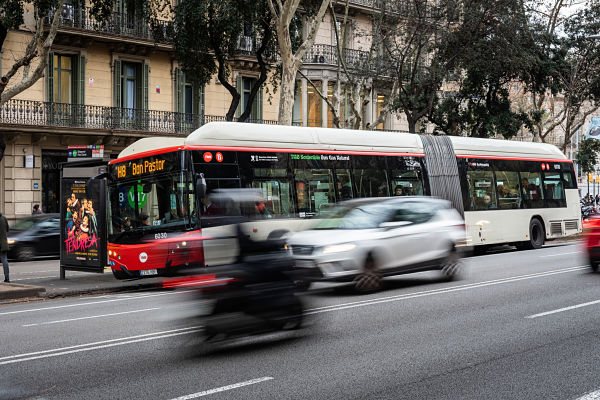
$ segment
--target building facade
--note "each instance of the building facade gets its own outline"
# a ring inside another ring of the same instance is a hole
[[[166,136],[185,136],[204,123],[214,120],[223,120],[231,102],[231,95],[215,77],[203,88],[194,87],[179,67],[169,37],[173,27],[171,21],[138,21],[131,10],[117,8],[108,23],[98,24],[87,9],[77,9],[67,3],[63,9],[57,35],[48,58],[45,76],[31,87],[0,107],[0,127],[7,145],[4,158],[0,165],[0,209],[10,220],[30,214],[34,204],[40,204],[44,213],[59,212],[59,164],[67,161],[69,145],[104,146],[104,156],[114,158],[124,148],[139,138],[151,135]],[[299,74],[293,123],[305,126],[332,127],[331,111],[326,103],[313,89],[315,84],[331,97],[338,63],[332,18],[326,16],[318,33],[315,44],[306,56],[301,71],[313,84]],[[361,53],[370,45],[359,32],[368,30],[376,0],[352,0],[352,13],[344,53],[349,63],[360,58]],[[231,77],[244,101],[259,75],[253,55],[252,37],[239,37],[239,56],[232,64]],[[20,30],[9,32],[0,55],[0,73],[4,76],[18,55],[23,53],[32,34],[24,25]],[[252,107],[250,120],[254,122],[276,123],[278,108],[278,95],[267,98],[262,89]],[[374,88],[369,95],[370,100],[364,111],[365,122],[377,120],[387,93],[383,82],[380,90]],[[405,129],[401,121],[391,116],[378,125],[380,129]],[[340,103],[340,113],[349,113]]]

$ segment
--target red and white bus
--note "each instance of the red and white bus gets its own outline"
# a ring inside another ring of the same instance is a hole
[[[220,122],[213,122],[203,126],[185,138],[144,138],[127,147],[110,165],[108,225],[110,265],[117,278],[151,276],[191,265],[211,266],[231,261],[236,252],[235,241],[229,237],[235,217],[255,217],[244,225],[247,232],[259,238],[273,237],[308,227],[316,216],[336,202],[351,198],[402,195],[432,195],[449,199],[464,216],[469,244],[475,246],[508,243],[521,247],[538,248],[547,240],[581,232],[579,198],[573,164],[554,145],[459,137],[427,136],[396,132],[379,132]],[[233,211],[210,197],[212,191],[233,188],[252,188],[262,193],[265,202],[250,216],[243,210]],[[209,194],[201,199],[196,196],[198,175],[203,173]]]

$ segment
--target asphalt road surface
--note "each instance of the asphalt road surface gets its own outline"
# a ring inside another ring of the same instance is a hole
[[[76,298],[0,306],[0,399],[314,399],[600,399],[600,338],[600,274],[591,274],[576,244],[527,251],[510,251],[466,259],[467,274],[462,281],[445,282],[432,272],[387,279],[385,290],[372,295],[357,295],[342,286],[331,290],[323,286],[305,296],[312,324],[301,333],[272,335],[238,341],[207,355],[197,355],[194,326],[183,326],[169,316],[182,295],[175,292],[153,292]]]

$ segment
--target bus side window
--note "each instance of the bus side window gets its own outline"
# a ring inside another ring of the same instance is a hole
[[[264,204],[258,204],[257,209],[262,216],[269,218],[271,215],[288,217],[293,215],[293,207],[291,193],[291,185],[287,175],[286,169],[277,169],[253,168],[253,180],[251,184],[251,188],[261,189],[262,195],[266,201]],[[261,207],[264,207],[264,212],[262,212]]]
[[[543,194],[541,184],[541,173],[537,172],[521,172],[521,187],[523,199],[525,204],[526,208],[540,208],[544,207]]]
[[[379,170],[373,169],[354,169],[353,171],[355,192],[359,198],[370,197],[385,197],[389,196],[389,188],[387,176],[387,171],[383,169]]]
[[[493,172],[484,170],[469,170],[467,174],[470,190],[472,209],[476,210],[497,209],[498,205],[493,183]]]
[[[337,184],[337,198],[341,201],[353,199],[352,182],[349,169],[335,169]]]
[[[295,188],[297,207],[301,217],[306,216],[306,217],[318,214],[321,210],[329,207],[335,203],[335,196],[333,176],[333,171],[329,169],[294,169]]]
[[[510,171],[495,171],[496,183],[496,189],[498,197],[498,208],[503,209],[513,209],[520,208],[521,204],[521,200],[518,173]]]
[[[566,206],[564,186],[562,181],[560,172],[545,172],[544,175],[543,185],[544,191],[544,197],[546,201],[546,206],[551,207],[557,207]]]
[[[421,178],[419,172],[415,170],[392,170],[391,187],[392,185],[392,196],[418,196],[423,195],[423,187]]]

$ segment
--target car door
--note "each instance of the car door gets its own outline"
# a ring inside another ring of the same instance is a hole
[[[395,209],[392,218],[392,223],[399,223],[398,227],[389,230],[389,247],[395,255],[397,266],[409,269],[427,261],[430,256],[431,252],[432,241],[435,235],[435,231],[432,220],[435,211],[429,204],[425,204],[421,202],[403,202],[395,205]]]
[[[37,224],[37,231],[36,233],[38,246],[37,251],[39,255],[55,255],[59,253],[60,237],[60,222],[59,218],[50,218],[42,221]]]

